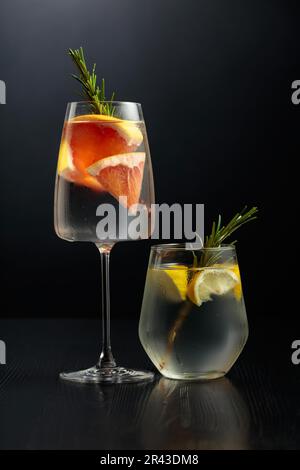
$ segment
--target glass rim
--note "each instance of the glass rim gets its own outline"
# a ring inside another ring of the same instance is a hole
[[[123,104],[131,104],[139,106],[141,106],[141,103],[137,102],[125,101],[106,100],[105,101],[101,101],[101,103],[108,104],[120,105]],[[83,104],[93,104],[95,103],[91,100],[81,100],[79,101],[73,101],[66,103],[70,105]]]
[[[194,247],[189,248],[188,246],[189,242],[185,242],[183,243],[170,243],[153,245],[151,246],[151,250],[156,251],[167,251],[165,250],[172,251],[211,251],[209,252],[218,251],[227,251],[234,250],[235,252],[235,246],[231,244],[222,244],[218,247],[210,247],[192,248]]]

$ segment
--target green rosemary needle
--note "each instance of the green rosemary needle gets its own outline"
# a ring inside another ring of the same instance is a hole
[[[85,98],[92,102],[93,110],[95,114],[113,115],[115,110],[112,102],[114,99],[115,94],[113,93],[109,101],[106,101],[105,92],[105,81],[103,77],[101,81],[101,87],[97,83],[97,76],[95,72],[96,68],[96,63],[93,64],[92,72],[90,73],[87,67],[85,59],[84,52],[82,46],[78,49],[69,49],[69,54],[74,63],[78,69],[79,75],[72,74],[72,77],[76,79],[83,87],[83,93]]]
[[[204,248],[217,248],[221,246],[224,242],[227,239],[238,229],[245,224],[257,218],[258,208],[253,206],[250,210],[247,210],[247,205],[241,210],[243,211],[237,213],[226,225],[222,225],[222,219],[220,214],[217,222],[214,221],[212,225],[211,233],[205,237]],[[216,252],[212,251],[211,253],[204,251],[201,257],[200,264],[201,266],[205,266],[213,264],[216,262],[220,255],[216,250]],[[236,240],[229,243],[232,245],[236,244]]]

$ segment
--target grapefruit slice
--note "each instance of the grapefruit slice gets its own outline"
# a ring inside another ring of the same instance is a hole
[[[84,172],[88,167],[102,158],[115,155],[122,153],[134,152],[143,141],[143,135],[136,122],[119,119],[111,116],[95,115],[85,115],[76,117],[65,123],[65,135],[71,149],[73,164],[80,172]]]
[[[82,185],[90,188],[97,191],[101,191],[102,187],[98,180],[90,175],[86,172],[81,172],[77,170],[73,163],[72,154],[70,146],[64,137],[60,147],[59,154],[57,170],[57,173],[64,177],[67,180],[76,184]]]
[[[139,146],[142,142],[143,136],[141,131],[137,125],[138,121],[131,121],[111,116],[105,115],[94,114],[88,115],[78,116],[72,119],[73,122],[87,122],[85,121],[94,122],[101,122],[106,125],[116,130],[121,137],[126,141],[127,145],[132,146]]]
[[[97,180],[97,179],[87,174],[85,175],[76,170],[71,170],[67,169],[61,174],[63,178],[67,180],[80,186],[84,186],[98,192],[103,191],[103,187],[101,185]]]
[[[139,202],[140,195],[145,161],[145,152],[136,152],[134,153],[125,153],[104,158],[99,160],[95,163],[87,168],[87,172],[92,176],[97,178],[97,180],[107,192],[119,200],[120,196],[127,196],[127,201],[126,206],[127,208]]]

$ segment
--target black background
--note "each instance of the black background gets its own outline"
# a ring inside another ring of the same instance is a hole
[[[0,105],[1,201],[1,269],[2,275],[1,316],[97,316],[100,309],[100,264],[96,247],[86,243],[71,244],[56,238],[53,227],[53,194],[58,147],[67,102],[78,100],[78,89],[70,74],[74,71],[66,49],[84,46],[90,62],[97,61],[98,76],[104,76],[110,91],[117,90],[117,99],[142,102],[150,144],[155,180],[157,202],[204,203],[207,223],[220,212],[227,218],[247,204],[260,206],[260,219],[239,232],[238,251],[249,317],[262,315],[285,315],[287,302],[294,294],[289,265],[297,262],[297,217],[292,218],[295,197],[291,178],[292,156],[296,153],[300,108],[291,103],[291,82],[299,78],[299,9],[294,2],[267,0],[224,1],[220,0],[154,0],[150,2],[137,0],[54,0],[41,2],[37,0],[0,0],[0,77],[7,85],[7,105]],[[111,257],[112,302],[113,316],[130,315],[138,320],[151,241],[116,244]],[[298,313],[290,309],[287,314],[296,321]]]

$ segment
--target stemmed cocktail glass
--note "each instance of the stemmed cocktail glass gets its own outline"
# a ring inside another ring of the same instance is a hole
[[[69,241],[86,241],[95,243],[100,253],[102,274],[102,351],[98,362],[95,366],[85,370],[59,374],[62,379],[79,382],[110,383],[132,382],[152,379],[152,372],[138,371],[117,366],[111,350],[110,335],[110,310],[109,259],[111,250],[116,242],[131,239],[147,238],[151,231],[151,205],[154,201],[154,188],[150,155],[145,125],[140,104],[127,102],[112,102],[108,103],[111,114],[95,114],[93,102],[74,102],[68,104],[61,142],[57,170],[55,194],[55,229],[58,236]],[[141,233],[127,228],[142,210],[148,222],[147,230]]]

